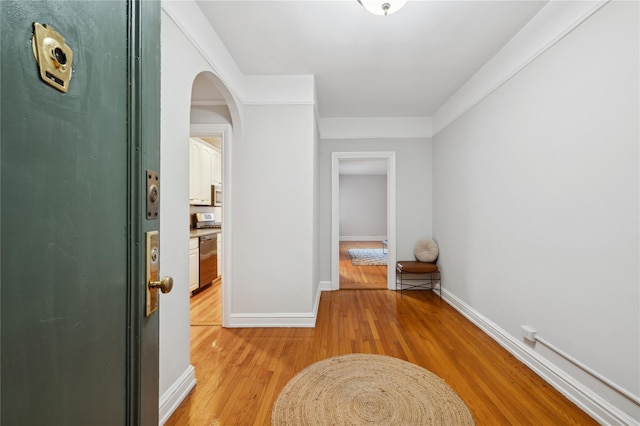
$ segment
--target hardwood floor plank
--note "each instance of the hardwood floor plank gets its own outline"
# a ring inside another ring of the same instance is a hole
[[[191,326],[192,364],[196,369],[197,385],[169,420],[166,425],[269,425],[272,406],[282,388],[299,372],[312,363],[331,356],[352,353],[373,353],[389,355],[418,364],[438,375],[450,385],[470,407],[478,425],[564,425],[568,424],[595,425],[593,420],[435,294],[429,291],[346,290],[334,292],[322,292],[316,328],[268,328],[224,329],[218,326]]]
[[[221,290],[221,280],[218,279],[209,286],[201,290],[191,297],[190,302],[190,325],[222,325]]]
[[[382,248],[381,243],[376,241],[341,241],[339,244],[339,272],[340,276],[339,281],[340,289],[387,289],[387,266],[354,266],[349,256],[348,249],[353,248],[374,248],[378,249]]]

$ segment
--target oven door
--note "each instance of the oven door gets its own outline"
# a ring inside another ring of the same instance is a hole
[[[199,256],[199,287],[201,288],[209,284],[218,277],[217,268],[217,234],[213,234],[200,237]]]

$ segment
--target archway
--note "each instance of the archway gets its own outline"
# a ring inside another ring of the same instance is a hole
[[[232,208],[233,200],[231,180],[232,148],[234,117],[239,116],[233,98],[221,81],[212,72],[202,72],[195,77],[192,86],[190,120],[190,138],[198,138],[204,142],[211,143],[220,150],[222,170],[218,184],[222,189],[225,198],[221,206],[190,206],[190,216],[197,212],[213,212],[218,222],[222,223],[222,233],[217,235],[222,241],[218,255],[220,257],[219,306],[214,307],[221,311],[214,317],[220,319],[216,325],[227,326],[230,310],[232,274],[231,263],[231,241],[233,222]]]

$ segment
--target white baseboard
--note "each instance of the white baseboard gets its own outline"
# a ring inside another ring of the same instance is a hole
[[[596,392],[584,385],[538,353],[531,349],[475,310],[470,306],[447,290],[442,288],[442,298],[450,305],[468,319],[552,386],[601,424],[614,425],[637,425],[638,421],[601,397]]]
[[[306,312],[304,313],[238,313],[230,315],[229,328],[240,328],[253,327],[257,328],[266,327],[292,327],[311,328],[315,327],[316,316],[314,312]]]
[[[193,388],[196,384],[195,373],[195,368],[190,364],[183,373],[160,398],[159,403],[159,424],[163,426],[166,422]]]
[[[230,315],[229,328],[234,328],[255,327],[259,328],[264,327],[292,327],[311,328],[315,327],[319,305],[321,292],[331,290],[331,282],[323,281],[319,283],[313,303],[313,309],[311,312],[293,313],[234,313]]]
[[[384,240],[388,239],[387,236],[340,236],[338,241],[377,241],[381,242]]]
[[[333,290],[331,281],[321,281],[320,284],[320,291],[331,291]]]

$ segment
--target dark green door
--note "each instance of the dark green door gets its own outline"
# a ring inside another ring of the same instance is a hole
[[[158,424],[157,313],[146,319],[144,313],[144,232],[158,228],[158,220],[145,219],[145,169],[159,170],[159,6],[158,2],[108,1],[1,1],[0,5],[1,47],[0,253],[1,259],[1,424],[6,425],[95,425]],[[41,81],[31,43],[35,22],[54,27],[73,51],[73,74],[65,94]]]

